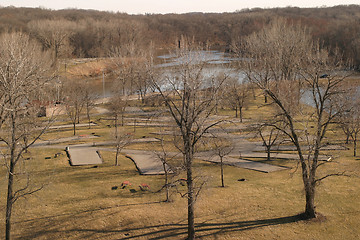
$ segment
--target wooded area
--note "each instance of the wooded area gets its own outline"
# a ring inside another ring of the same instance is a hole
[[[292,22],[300,23],[308,28],[315,39],[320,39],[325,45],[333,48],[337,47],[344,51],[344,56],[349,59],[353,59],[355,67],[360,69],[360,5],[351,5],[349,6],[339,6],[327,8],[298,8],[294,7],[269,9],[247,9],[231,13],[204,13],[170,14],[163,15],[159,14],[131,15],[124,13],[105,12],[90,10],[67,9],[57,11],[39,8],[16,8],[10,7],[0,8],[0,32],[15,30],[21,30],[29,33],[40,41],[45,48],[52,48],[56,57],[107,57],[112,49],[120,46],[133,44],[137,47],[147,46],[151,41],[158,48],[166,48],[175,44],[183,36],[194,37],[195,41],[208,44],[211,48],[220,48],[224,50],[229,50],[232,41],[239,36],[243,38],[260,29],[276,17],[283,17]]]
[[[168,237],[193,239],[221,234],[235,240],[246,230],[262,227],[260,235],[269,238],[264,227],[279,227],[276,238],[289,239],[289,233],[299,236],[320,236],[329,240],[329,228],[356,229],[340,239],[359,236],[358,197],[359,187],[357,145],[360,122],[358,102],[359,76],[351,70],[360,70],[360,5],[308,9],[293,8],[271,9],[248,9],[232,13],[212,14],[197,13],[157,15],[140,15],[72,9],[56,11],[44,9],[0,8],[0,153],[4,161],[0,171],[7,179],[0,186],[8,195],[0,197],[6,204],[4,217],[5,239],[9,239],[13,231],[15,238],[30,239],[42,237],[63,239],[89,233],[93,236],[112,233],[103,239],[146,237]],[[103,151],[105,158],[97,165],[87,162],[87,167],[75,169],[70,156],[58,151],[65,148]],[[13,212],[15,201],[31,195],[41,196],[26,204],[30,213],[18,206]],[[219,53],[217,49],[231,54],[229,62],[210,57]],[[317,230],[309,231],[306,227],[298,227],[304,219]],[[99,230],[94,214],[100,214],[104,228]],[[278,225],[292,225],[293,229],[285,233]],[[272,173],[268,176],[245,172],[249,170]],[[78,225],[79,214],[84,217],[86,225]],[[221,174],[221,191],[215,176]],[[340,177],[328,183],[324,180],[334,176]],[[159,194],[166,189],[166,200]],[[138,190],[130,185],[137,180]],[[248,237],[257,238],[253,230]],[[322,181],[328,190],[318,186]],[[187,207],[187,217],[181,210]],[[185,204],[179,203],[182,198],[187,200]],[[317,220],[325,224],[319,228]],[[303,204],[306,208],[293,208]],[[53,198],[62,195],[60,200]]]

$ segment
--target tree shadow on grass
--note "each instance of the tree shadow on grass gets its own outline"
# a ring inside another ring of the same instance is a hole
[[[187,234],[187,224],[183,223],[175,223],[171,224],[156,225],[140,227],[116,229],[105,229],[83,228],[75,228],[64,230],[57,229],[47,230],[43,229],[35,234],[33,231],[32,236],[27,236],[27,239],[32,239],[42,235],[44,236],[55,233],[65,234],[71,236],[72,234],[79,235],[79,234],[86,238],[98,238],[115,237],[115,239],[160,239],[172,238],[173,239],[185,239]],[[195,226],[197,238],[198,237],[214,236],[234,232],[240,232],[270,226],[292,223],[303,220],[302,214],[297,215],[267,219],[245,221],[229,222],[199,223]]]
[[[155,204],[164,203],[161,201],[153,201],[155,202],[136,203],[123,204],[119,205],[111,206],[101,207],[94,209],[78,211],[75,213],[67,213],[49,216],[44,217],[40,217],[26,220],[13,222],[16,223],[23,223],[41,220],[55,218],[63,216],[69,216],[74,217],[77,215],[85,214],[86,213],[102,211],[104,210],[118,208],[122,207],[137,206],[142,206]]]
[[[222,223],[203,223],[195,225],[196,233],[197,237],[201,237],[212,236],[232,232],[239,232],[259,228],[268,226],[284,224],[291,223],[299,221],[303,219],[301,215],[296,215],[292,216],[276,218],[259,220],[243,221],[232,222]],[[145,229],[156,229],[163,228],[159,230],[151,231],[146,233],[130,236],[126,236],[120,239],[135,239],[141,237],[145,237],[149,239],[158,239],[182,237],[186,237],[187,233],[187,224],[168,224],[170,225],[149,226]],[[140,229],[127,229],[123,231],[129,232],[138,230]]]

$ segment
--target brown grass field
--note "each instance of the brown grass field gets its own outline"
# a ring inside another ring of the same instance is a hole
[[[14,239],[185,239],[187,231],[187,212],[186,199],[173,191],[172,202],[163,202],[165,195],[164,191],[158,192],[164,182],[164,176],[140,176],[132,161],[122,155],[119,166],[114,166],[115,152],[101,151],[104,163],[96,168],[89,166],[70,167],[66,154],[62,149],[48,148],[31,148],[28,154],[31,158],[23,167],[28,169],[35,185],[45,184],[44,189],[29,197],[20,199],[14,206],[12,231]],[[296,161],[275,159],[271,163],[290,167],[292,169],[270,173],[264,173],[229,166],[225,166],[225,188],[220,188],[220,165],[196,160],[194,166],[196,175],[206,180],[206,185],[202,190],[196,203],[196,239],[355,239],[360,239],[360,159],[352,157],[351,145],[349,150],[332,153],[337,156],[335,160],[319,169],[319,176],[326,173],[347,171],[349,176],[332,177],[325,180],[318,186],[316,199],[317,211],[322,215],[318,219],[305,221],[300,219],[297,215],[303,211],[305,203],[301,173]],[[4,231],[6,184],[5,169],[0,167],[0,212],[0,234],[2,238]],[[95,133],[99,135],[101,141],[110,139],[113,129],[106,126],[107,122],[103,122],[93,129],[79,128],[78,135]],[[58,132],[51,132],[45,135],[43,139],[50,139],[56,136],[70,137],[72,130],[68,129]],[[256,118],[256,103],[252,103],[245,112],[245,118]],[[148,136],[154,129],[138,128],[135,137]],[[342,136],[334,130],[329,136],[330,140],[343,140]],[[138,186],[143,183],[150,185],[150,191],[141,191]],[[121,190],[120,184],[128,180],[132,185]],[[132,148],[146,148],[147,146],[137,144]],[[53,157],[58,151],[64,153],[59,157]],[[118,190],[111,190],[115,186],[119,186]],[[180,185],[178,191],[185,190]],[[222,114],[234,114],[228,111]],[[243,178],[247,181],[237,181]]]

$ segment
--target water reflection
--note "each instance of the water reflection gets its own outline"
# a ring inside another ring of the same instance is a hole
[[[171,67],[180,65],[184,63],[190,62],[193,64],[197,64],[205,62],[209,64],[223,64],[230,63],[235,60],[234,59],[230,54],[222,52],[216,51],[194,51],[189,53],[184,56],[179,57],[175,54],[169,54],[158,56],[157,58],[164,60],[164,63],[158,64],[157,67]]]

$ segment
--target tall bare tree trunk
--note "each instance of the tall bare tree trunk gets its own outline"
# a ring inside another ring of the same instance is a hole
[[[87,111],[88,124],[88,128],[91,129],[91,119],[89,111]]]
[[[266,147],[267,153],[267,160],[270,161],[271,157],[271,145],[267,145]]]
[[[318,143],[319,144],[315,144],[315,149],[313,158],[313,162],[306,167],[305,164],[306,164],[305,160],[302,155],[301,160],[302,168],[303,180],[305,192],[305,198],[306,202],[305,206],[304,217],[307,219],[316,218],[315,203],[315,195],[316,183],[315,178],[317,166],[317,162],[319,154],[319,149],[320,144]]]
[[[242,108],[243,107],[239,106],[239,114],[241,124],[243,121],[243,115]]]
[[[11,133],[12,131],[11,138],[11,142],[10,147],[11,145],[10,154],[10,158],[8,174],[8,189],[7,196],[6,217],[6,231],[5,238],[6,240],[10,240],[11,232],[11,222],[12,208],[14,201],[14,195],[13,191],[14,179],[15,168],[16,160],[15,162],[16,140],[16,131],[17,127],[15,118],[14,114],[11,114]]]
[[[117,144],[116,149],[116,155],[115,162],[115,166],[118,166],[118,158],[120,150],[120,148],[119,144]]]
[[[356,157],[356,153],[357,143],[357,138],[356,135],[353,142],[354,142],[353,146],[354,144],[353,156]]]
[[[76,123],[74,120],[73,125],[73,134],[75,137],[76,133]]]
[[[194,218],[194,207],[193,192],[189,192],[188,201],[188,236],[187,240],[193,240],[195,239],[195,235]],[[188,187],[191,188],[192,188],[192,181],[190,186],[188,182]]]
[[[314,199],[315,199],[315,188],[314,183],[313,183],[308,179],[307,179],[305,184],[305,188],[306,204],[305,210],[304,214],[305,218],[309,219],[317,217],[316,216]]]
[[[11,217],[13,202],[13,181],[14,165],[12,159],[10,163],[10,164],[8,180],[8,190],[7,197],[6,216],[6,228],[5,239],[8,240],[10,239],[11,231]]]
[[[194,199],[193,190],[194,192],[193,185],[192,173],[192,169],[191,167],[187,169],[187,179],[188,197],[188,240],[191,240],[195,239],[195,235],[194,218]]]
[[[268,101],[266,93],[264,93],[264,103],[267,103]]]
[[[168,172],[166,167],[166,163],[167,162],[163,161],[163,166],[165,177],[165,182],[166,194],[166,198],[165,202],[170,202],[169,189],[168,174]]]
[[[194,195],[194,190],[192,172],[192,162],[193,158],[192,154],[191,145],[188,141],[185,144],[185,149],[189,149],[191,151],[186,151],[185,156],[186,165],[187,171],[187,184],[188,204],[188,236],[187,240],[191,240],[195,239],[195,235],[194,216],[194,202],[195,204]]]
[[[223,163],[223,158],[221,155],[220,159],[221,173],[221,186],[224,187],[224,178]]]
[[[115,117],[114,121],[115,129],[115,137],[117,140],[118,136],[118,114],[115,114],[114,119]]]

